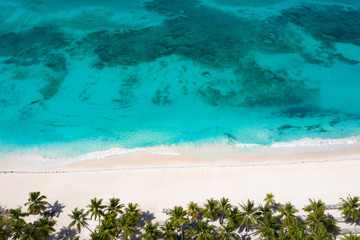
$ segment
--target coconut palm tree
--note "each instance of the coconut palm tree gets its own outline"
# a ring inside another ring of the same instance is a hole
[[[136,228],[134,224],[133,216],[125,214],[119,221],[119,228],[121,229],[123,237],[126,239],[131,239],[133,236],[133,234],[136,230]]]
[[[175,206],[174,209],[170,210],[169,214],[171,218],[167,219],[173,224],[176,229],[180,230],[182,239],[184,238],[184,236],[183,225],[189,223],[189,221],[186,217],[186,210],[185,212],[182,206]]]
[[[217,207],[219,214],[220,212],[220,220],[219,218],[220,224],[223,224],[223,221],[224,217],[228,215],[231,208],[232,207],[228,198],[223,198],[225,197],[221,198],[218,202],[219,203],[218,205],[218,209]]]
[[[197,221],[200,217],[201,208],[199,207],[198,203],[192,202],[192,201],[187,205],[187,209],[186,211],[188,216],[191,220],[193,222]]]
[[[328,240],[333,239],[333,236],[329,233],[325,230],[327,229],[320,229],[316,231],[311,231],[310,237],[312,238],[310,239],[317,240]]]
[[[170,216],[168,220],[174,225],[174,227],[179,229],[181,225],[186,224],[190,221],[186,218],[186,210],[185,212],[182,206],[175,206],[174,209],[170,209],[169,216],[170,214]]]
[[[215,239],[214,232],[214,227],[213,225],[209,225],[209,223],[206,219],[206,221],[200,221],[200,222],[195,224],[195,226],[192,230],[191,235],[198,240],[211,240]]]
[[[247,203],[248,204],[240,204],[242,211],[240,211],[240,215],[242,218],[240,225],[245,226],[246,232],[248,233],[250,226],[255,227],[255,225],[257,222],[258,215],[257,214],[257,209],[255,206],[254,201],[250,201],[248,198]]]
[[[110,240],[115,239],[107,232],[96,231],[94,232],[89,236],[91,236],[91,240]]]
[[[121,209],[124,208],[124,204],[121,204],[119,198],[111,198],[110,197],[109,202],[106,206],[106,211],[111,214],[114,213],[118,214],[122,214],[125,212]]]
[[[276,202],[274,199],[275,196],[271,193],[267,193],[265,199],[264,197],[264,202],[265,200],[266,204],[270,206],[275,204]]]
[[[241,215],[241,213],[238,207],[236,206],[235,205],[232,209],[231,208],[227,217],[227,221],[232,227],[236,229],[239,228],[240,224],[242,220]]]
[[[41,239],[41,237],[38,232],[35,225],[31,223],[29,223],[25,225],[20,239],[23,240],[37,240]]]
[[[136,203],[128,203],[127,207],[125,209],[125,214],[131,221],[133,225],[136,225],[136,223],[139,219],[140,221],[140,215],[141,211],[138,204]]]
[[[99,224],[100,226],[101,217],[104,216],[104,211],[102,210],[106,207],[102,204],[103,199],[101,199],[97,200],[97,198],[93,198],[92,200],[91,198],[91,203],[87,206],[89,209],[89,211],[87,212],[91,213],[90,217],[92,220],[93,216],[95,221],[98,217]]]
[[[235,233],[235,229],[229,222],[225,225],[221,225],[221,226],[218,233],[217,234],[216,239],[223,240],[235,240],[239,239],[238,235]]]
[[[10,221],[10,227],[12,239],[20,239],[24,230],[26,223],[23,219],[19,219],[15,220],[14,219],[11,223]]]
[[[0,206],[0,239],[9,239],[10,237],[11,231],[9,227],[9,216],[7,210],[6,210]]]
[[[260,219],[259,220],[259,224],[257,232],[260,234],[261,238],[270,240],[279,238],[279,234],[280,226],[276,218],[271,216],[272,215],[265,215],[264,218]]]
[[[87,218],[88,212],[84,212],[84,209],[80,209],[76,208],[72,211],[72,214],[68,214],[68,215],[72,220],[68,227],[69,228],[70,228],[76,225],[76,230],[77,228],[78,233],[81,233],[81,228],[85,227],[86,228],[92,233],[94,232],[88,227]]]
[[[269,204],[266,203],[265,205],[258,204],[260,205],[258,206],[256,215],[258,216],[258,219],[262,219],[266,216],[272,216],[273,214],[272,209]]]
[[[206,203],[204,203],[203,213],[203,217],[206,218],[207,218],[211,221],[216,221],[218,217],[217,218],[217,214],[219,211],[219,203],[218,201],[211,198],[206,200]]]
[[[309,199],[310,203],[311,204],[302,209],[307,212],[311,212],[317,210],[325,211],[327,208],[324,202],[321,200],[315,201],[317,200],[313,199],[315,200]]]
[[[37,221],[35,226],[36,226],[38,232],[41,238],[41,239],[45,239],[51,235],[55,230],[54,226],[56,225],[56,221],[51,219],[47,216],[48,217],[41,218]]]
[[[279,213],[279,218],[283,218],[283,226],[286,227],[290,226],[294,221],[295,219],[295,213],[299,212],[298,211],[295,207],[294,205],[293,205],[289,202],[288,202],[283,206],[279,205],[278,208],[280,215]]]
[[[0,239],[2,240],[9,239],[11,234],[11,230],[12,229],[8,228],[7,223],[6,221],[0,221]]]
[[[292,238],[298,239],[302,239],[304,237],[306,228],[305,224],[299,217],[295,217],[293,222],[290,222],[290,225],[287,226],[289,234]]]
[[[341,199],[341,206],[339,210],[340,210],[342,215],[347,221],[352,221],[350,222],[355,223],[355,227],[356,229],[356,224],[358,219],[360,219],[360,204],[359,197],[357,196],[352,197],[349,195],[346,200],[342,198]]]
[[[282,229],[280,229],[279,233],[278,240],[289,240],[291,239],[288,232],[286,230]]]
[[[104,215],[104,219],[100,222],[102,223],[98,226],[98,237],[108,237],[108,235],[111,239],[115,239],[118,238],[121,232],[121,230],[119,224],[119,223],[116,218],[118,214],[114,213],[109,213]]]
[[[339,239],[344,240],[360,240],[360,236],[354,235],[351,231],[350,234],[343,234],[341,238]]]
[[[162,235],[159,229],[159,223],[157,223],[153,224],[151,221],[147,221],[144,227],[143,228],[144,232],[140,235],[142,238],[142,239],[149,240],[154,240],[159,239]]]
[[[24,217],[28,216],[29,214],[25,212],[22,212],[21,208],[16,208],[18,209],[10,209],[9,212],[9,217],[10,222],[13,221],[21,219]]]
[[[291,240],[313,240],[313,238],[305,232],[303,232],[295,236],[289,235],[291,236]]]
[[[311,212],[307,215],[306,220],[305,220],[310,232],[320,233],[327,230],[324,224],[324,221],[325,223],[327,217],[324,212],[324,211],[317,209],[315,211]]]
[[[324,224],[327,230],[327,232],[331,234],[334,238],[338,235],[340,231],[340,227],[337,225],[337,221],[332,217],[328,216],[328,218],[326,220]]]
[[[26,205],[24,206],[29,205],[28,208],[28,212],[35,215],[39,214],[46,209],[46,207],[49,203],[46,201],[43,200],[46,199],[46,196],[42,195],[39,191],[37,192],[30,192],[29,195],[28,202],[24,204]]]
[[[170,222],[166,221],[168,222],[165,222],[165,225],[161,227],[162,232],[163,230],[163,235],[166,240],[176,240],[178,237],[179,236],[176,231],[174,225]]]

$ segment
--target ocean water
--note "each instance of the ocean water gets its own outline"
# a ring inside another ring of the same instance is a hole
[[[68,0],[1,0],[0,5],[0,154],[36,154],[52,158],[82,155],[91,152],[113,148],[134,148],[167,145],[223,143],[245,146],[267,145],[290,142],[306,138],[339,139],[360,135],[360,1],[260,0],[109,0],[105,1],[85,0],[72,1]]]

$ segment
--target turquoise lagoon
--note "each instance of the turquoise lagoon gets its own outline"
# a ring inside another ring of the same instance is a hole
[[[148,146],[216,143],[269,145],[294,141],[305,138],[339,139],[360,135],[360,5],[359,1],[261,0],[160,0],[146,1],[134,0],[82,1],[56,0],[1,0],[0,8],[0,154],[33,153],[49,157],[68,157],[111,148],[136,148]]]

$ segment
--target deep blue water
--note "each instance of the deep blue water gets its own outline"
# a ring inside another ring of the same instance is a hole
[[[137,0],[101,1],[57,1],[14,0],[0,2],[0,152],[9,153],[24,149],[45,152],[53,146],[67,146],[53,155],[75,155],[116,146],[128,148],[190,143],[214,143],[226,141],[231,144],[242,143],[269,144],[276,142],[285,142],[306,138],[342,138],[360,135],[360,4],[356,1],[306,1],[282,0],[274,1],[164,0],[142,1]]]

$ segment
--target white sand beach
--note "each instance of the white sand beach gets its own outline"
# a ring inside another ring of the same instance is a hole
[[[263,156],[245,155],[228,158],[213,158],[204,159],[168,153],[158,154],[151,154],[143,152],[92,160],[87,160],[74,163],[59,168],[35,171],[18,170],[8,171],[2,171],[0,175],[1,199],[1,204],[9,208],[13,208],[26,202],[29,191],[39,191],[48,197],[48,201],[52,204],[57,201],[65,206],[58,219],[58,227],[67,226],[70,221],[67,215],[76,207],[87,207],[92,197],[103,198],[105,202],[112,197],[119,197],[123,203],[138,202],[143,211],[148,211],[154,214],[156,221],[164,221],[168,216],[161,212],[163,208],[171,208],[177,205],[185,206],[190,200],[202,203],[208,198],[215,198],[228,197],[233,204],[241,203],[249,198],[260,204],[266,193],[272,192],[278,202],[291,201],[299,210],[308,202],[308,198],[321,199],[328,204],[335,204],[339,202],[339,198],[349,195],[359,195],[359,190],[357,186],[360,181],[360,149],[356,148],[351,150],[327,152],[318,152]]]

